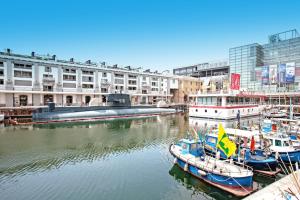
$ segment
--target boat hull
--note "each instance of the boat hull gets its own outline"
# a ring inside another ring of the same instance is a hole
[[[287,163],[292,162],[292,163],[299,162],[300,162],[300,150],[294,150],[296,151],[288,152],[279,152],[278,155],[278,159],[276,153],[277,152],[272,152],[271,156],[274,158],[277,158],[278,161]],[[261,150],[256,150],[257,153],[262,155],[264,152]]]

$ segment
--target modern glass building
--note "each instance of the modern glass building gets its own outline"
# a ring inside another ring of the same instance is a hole
[[[282,92],[294,92],[300,90],[300,37],[296,29],[274,34],[269,36],[269,40],[267,44],[260,44],[256,43],[238,47],[230,48],[229,53],[229,57],[230,73],[236,73],[241,74],[241,88],[248,91]],[[283,66],[285,70],[281,81],[279,80],[280,76],[279,66]],[[294,76],[288,80],[287,80],[289,72]]]

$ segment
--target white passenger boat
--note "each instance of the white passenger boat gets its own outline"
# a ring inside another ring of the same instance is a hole
[[[196,100],[196,104],[189,107],[189,116],[192,117],[208,118],[213,119],[235,119],[239,114],[239,117],[243,117],[258,116],[263,109],[263,106],[260,106],[262,96],[258,95],[254,95],[241,93],[236,94],[232,93],[221,93],[217,94],[202,94],[194,95]]]

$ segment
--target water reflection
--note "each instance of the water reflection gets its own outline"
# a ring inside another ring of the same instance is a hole
[[[185,115],[171,115],[142,119],[127,119],[102,122],[91,122],[7,127],[0,130],[0,196],[4,199],[150,199],[206,199],[212,197],[218,199],[231,196],[219,190],[204,183],[180,170],[177,166],[173,166],[173,159],[168,150],[169,144],[184,137],[189,127],[195,125],[196,121]],[[196,125],[201,125],[199,120]],[[207,121],[203,123],[211,123]]]

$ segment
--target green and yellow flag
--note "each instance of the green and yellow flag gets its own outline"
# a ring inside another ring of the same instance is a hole
[[[236,147],[235,143],[230,140],[229,139],[221,123],[219,123],[218,134],[218,139],[217,148],[218,148],[223,151],[226,155],[228,157],[235,153],[236,149]]]

